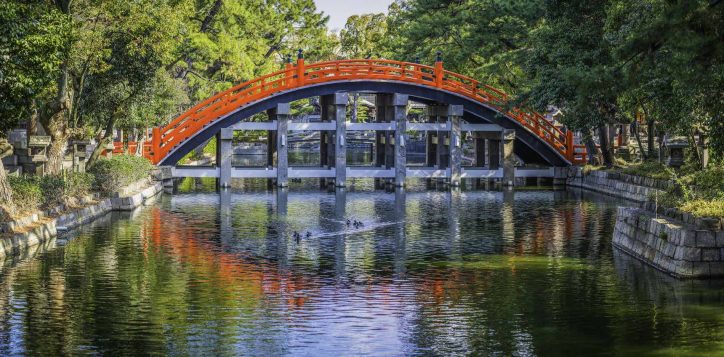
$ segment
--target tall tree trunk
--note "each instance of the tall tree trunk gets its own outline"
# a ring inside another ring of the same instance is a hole
[[[656,154],[655,141],[655,121],[650,119],[647,122],[647,126],[648,156],[649,158],[653,158]]]
[[[62,168],[63,157],[67,146],[68,136],[66,111],[64,109],[60,111],[56,112],[50,120],[48,127],[50,135],[52,139],[47,153],[48,160],[46,163],[46,174],[58,174],[61,172]]]
[[[67,144],[68,136],[68,115],[72,103],[68,87],[69,75],[69,68],[66,60],[61,67],[61,74],[57,84],[58,92],[54,101],[49,105],[50,113],[47,128],[52,140],[48,152],[48,160],[46,163],[46,173],[51,174],[57,174],[61,172],[63,157]]]
[[[116,119],[116,115],[112,114],[108,121],[107,120],[105,131],[102,137],[98,140],[98,144],[94,149],[86,164],[86,167],[90,167],[98,160],[105,149],[106,146],[112,143],[113,135],[113,130],[115,125]]]
[[[12,197],[12,190],[7,179],[7,175],[5,171],[4,165],[1,159],[12,154],[13,152],[13,148],[5,139],[0,139],[0,202],[5,210],[10,214],[14,213],[15,209]]]
[[[613,167],[614,161],[612,150],[610,143],[608,125],[603,125],[598,128],[599,139],[603,160],[603,164],[607,167]]]
[[[631,125],[631,129],[633,132],[639,148],[641,154],[644,161],[648,159],[649,156],[647,154],[642,144],[642,142],[637,121],[634,121]]]
[[[708,166],[709,160],[709,151],[708,147],[707,136],[705,132],[701,131],[699,133],[699,143],[698,143],[701,147],[701,168],[705,170]]]
[[[593,139],[593,134],[591,129],[587,129],[582,131],[584,136],[583,137],[583,141],[586,148],[587,153],[588,163],[592,165],[599,165],[600,163],[599,156],[599,152],[597,147]]]
[[[687,140],[692,150],[691,151],[693,155],[694,159],[699,167],[702,167],[702,160],[695,134],[693,130],[689,130],[689,132],[687,136]]]

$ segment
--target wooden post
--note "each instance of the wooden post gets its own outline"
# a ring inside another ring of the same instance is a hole
[[[436,87],[442,87],[443,81],[444,72],[442,59],[441,56],[441,52],[437,52],[437,58],[435,64],[435,83]]]
[[[569,128],[566,133],[566,156],[568,160],[572,163],[573,163],[575,156],[573,133]]]
[[[305,75],[304,77],[305,69],[305,65],[304,61],[303,52],[300,48],[298,51],[297,70],[297,82],[298,86],[303,86],[305,82]]]
[[[160,127],[154,127],[152,131],[152,148],[151,161],[155,164],[159,164],[161,157],[161,134]]]

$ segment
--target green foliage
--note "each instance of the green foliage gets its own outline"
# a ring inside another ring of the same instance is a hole
[[[151,163],[145,158],[127,155],[118,155],[110,158],[97,161],[94,165],[89,168],[88,172],[94,175],[94,187],[99,191],[106,194],[119,190],[123,187],[148,177],[153,167]]]
[[[382,57],[382,43],[387,35],[388,37],[386,17],[383,13],[378,14],[374,14],[354,15],[348,18],[344,28],[340,33],[340,44],[342,57],[350,58],[377,58]]]
[[[723,198],[718,200],[697,200],[689,201],[685,203],[679,207],[683,212],[688,212],[697,217],[724,217],[724,202]]]
[[[44,1],[27,1],[8,0],[0,2],[0,72],[0,137],[7,130],[15,126],[18,120],[28,116],[34,108],[33,101],[41,99],[58,75],[64,52],[68,48],[71,29],[71,22],[69,18],[52,7],[44,5]]]
[[[674,178],[674,173],[672,169],[656,161],[648,161],[640,163],[628,165],[620,168],[612,170],[626,174],[664,180],[668,180]]]
[[[30,212],[35,211],[41,208],[51,208],[61,204],[72,203],[77,199],[87,195],[91,193],[93,181],[93,176],[88,173],[69,173],[61,175],[35,176],[27,175],[16,177],[12,176],[8,177],[10,185],[13,191],[13,196],[14,204],[23,212]]]
[[[388,17],[388,36],[383,45],[388,57],[410,61],[420,56],[422,63],[433,63],[436,51],[442,51],[446,68],[481,80],[486,83],[509,90],[519,89],[524,83],[523,73],[520,66],[529,54],[526,49],[530,38],[530,32],[542,19],[544,0],[477,0],[457,1],[435,0],[411,0],[394,2],[390,7]]]
[[[680,176],[675,176],[675,184],[671,187],[662,195],[655,198],[663,205],[669,207],[677,207],[681,210],[687,212],[699,217],[724,217],[724,167],[718,166],[706,170],[698,171],[688,174]]]
[[[30,212],[38,209],[43,202],[43,194],[39,182],[34,176],[22,176],[18,177],[12,176],[8,176],[9,183],[13,192],[13,198],[15,206],[21,211],[26,212]]]

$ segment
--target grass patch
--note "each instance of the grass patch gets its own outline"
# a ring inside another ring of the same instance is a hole
[[[724,217],[724,200],[696,200],[692,201],[686,202],[678,208],[686,213],[687,212],[697,217]]]
[[[628,163],[622,160],[617,161],[618,166],[607,171],[618,172],[624,174],[644,177],[662,180],[669,180],[674,178],[675,174],[672,169],[656,161],[647,161],[639,163]]]
[[[668,189],[665,193],[657,198],[664,206],[678,208],[682,211],[690,213],[697,217],[724,217],[724,167],[718,166],[714,166],[705,170],[698,171],[680,176],[674,176],[674,185]]]
[[[100,192],[106,194],[119,190],[123,187],[148,177],[153,166],[146,158],[127,155],[119,155],[106,159],[100,160],[93,164],[88,170],[94,177],[94,188]]]

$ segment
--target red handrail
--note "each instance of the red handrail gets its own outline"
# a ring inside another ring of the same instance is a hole
[[[331,61],[307,64],[300,58],[295,65],[288,64],[284,69],[237,85],[225,91],[216,94],[191,108],[164,126],[153,129],[149,149],[144,151],[144,155],[154,163],[158,163],[172,150],[203,128],[240,107],[280,92],[315,84],[351,80],[384,80],[408,82],[420,85],[438,88],[458,94],[485,104],[499,111],[503,111],[510,97],[506,93],[466,76],[445,70],[440,62],[430,66],[407,62],[377,59],[358,59]],[[539,113],[521,108],[514,108],[504,113],[538,136],[571,163],[581,163],[585,158],[585,153],[572,143],[573,137],[555,126]]]

